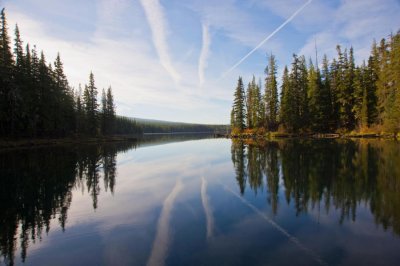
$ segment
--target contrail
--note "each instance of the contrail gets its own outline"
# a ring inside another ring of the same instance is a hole
[[[171,192],[164,201],[161,213],[158,222],[157,230],[155,239],[153,243],[152,251],[147,263],[148,266],[159,265],[164,265],[168,250],[169,246],[170,236],[170,232],[169,225],[171,217],[171,213],[177,196],[183,187],[182,181],[178,180],[175,185]]]
[[[257,50],[266,42],[278,32],[291,21],[308,5],[313,1],[311,0],[309,0],[303,5],[295,12],[283,23],[269,35],[263,40],[253,49],[235,64],[229,69],[225,72],[224,72],[220,78],[221,79],[225,78],[227,74],[228,74],[233,70],[245,60],[252,54]]]
[[[207,239],[212,238],[214,230],[214,220],[212,212],[207,194],[206,190],[207,188],[207,182],[203,175],[202,179],[201,190],[201,198],[206,217],[207,233]]]
[[[264,213],[257,208],[246,200],[241,196],[231,189],[221,183],[221,184],[224,188],[235,196],[240,200],[247,206],[256,213],[273,227],[284,235],[293,243],[306,253],[315,261],[319,264],[324,266],[328,264],[319,257],[319,255],[301,243],[297,238],[293,236],[286,230],[270,218]]]
[[[202,45],[198,66],[198,73],[200,85],[200,87],[202,87],[205,81],[205,75],[204,73],[207,66],[207,62],[209,55],[211,40],[210,34],[209,33],[209,29],[208,25],[203,23],[202,28]]]

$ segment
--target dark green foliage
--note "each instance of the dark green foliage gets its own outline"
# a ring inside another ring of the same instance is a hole
[[[280,119],[280,123],[289,131],[293,130],[292,129],[293,119],[293,110],[294,112],[293,106],[291,103],[295,101],[294,98],[292,87],[290,86],[290,82],[288,68],[285,66],[282,79],[281,92],[281,100]]]
[[[299,57],[294,53],[291,71],[289,75],[289,89],[288,93],[289,97],[288,104],[286,105],[290,105],[291,111],[288,115],[287,127],[288,131],[297,132],[307,129],[309,121],[308,101],[307,90],[308,92],[307,83],[307,69],[304,56]]]
[[[98,94],[97,89],[95,85],[94,77],[93,73],[90,73],[89,80],[89,84],[85,87],[83,99],[84,99],[85,107],[86,118],[87,130],[88,134],[93,135],[97,135],[98,133],[98,113],[97,92]]]
[[[238,131],[243,131],[245,128],[245,120],[246,116],[245,111],[245,96],[242,78],[240,77],[239,77],[234,95],[233,114],[233,123],[230,127],[240,130]]]
[[[110,135],[116,133],[115,114],[115,106],[111,87],[105,92],[103,108],[100,113],[97,101],[97,90],[95,86],[94,75],[90,73],[89,82],[82,95],[81,87],[74,95],[73,89],[69,86],[64,70],[60,55],[58,54],[53,65],[47,63],[43,51],[39,54],[35,46],[31,49],[28,43],[24,51],[18,26],[15,27],[14,49],[12,54],[4,8],[1,12],[0,41],[0,137],[7,138],[32,137],[62,137],[74,134],[92,136],[97,136],[100,132],[104,135]],[[132,127],[140,131],[132,121]]]
[[[115,134],[124,134],[122,135],[131,134],[139,134],[143,133],[142,128],[142,127],[138,125],[135,119],[130,118],[122,116],[116,116],[115,119]]]
[[[383,38],[378,46],[374,41],[367,65],[365,61],[361,66],[355,66],[354,52],[352,47],[343,51],[340,45],[336,46],[337,56],[329,65],[328,58],[324,56],[321,70],[311,62],[306,65],[304,56],[293,55],[293,60],[290,70],[285,66],[281,84],[281,94],[279,104],[276,98],[276,64],[274,56],[270,56],[269,64],[266,70],[266,78],[264,103],[258,104],[254,99],[253,82],[249,83],[246,105],[247,117],[247,128],[252,129],[263,127],[267,130],[274,131],[280,125],[283,130],[299,133],[316,132],[330,132],[334,131],[345,132],[355,130],[363,131],[373,126],[376,131],[397,134],[400,130],[400,31],[387,40]],[[241,129],[238,117],[245,117],[237,110],[240,110],[241,91],[239,86],[235,93],[235,102],[231,117],[231,127]],[[257,104],[260,110],[266,107],[266,123],[258,124],[254,122],[253,114]]]
[[[248,84],[248,87],[246,95],[246,122],[247,120],[246,126],[250,129],[259,127],[263,125],[264,118],[263,103],[259,85],[257,85],[255,81],[255,77],[253,76],[252,82]]]
[[[278,120],[278,102],[277,79],[276,75],[277,71],[277,67],[276,63],[275,56],[271,54],[268,61],[268,65],[265,70],[266,77],[265,80],[265,96],[266,114],[267,128],[272,131],[277,130]]]
[[[223,133],[228,130],[228,125],[215,125],[199,124],[195,124],[178,122],[174,122],[155,120],[144,119],[136,118],[138,119],[129,118],[125,118],[134,121],[137,126],[145,133],[212,133],[216,132]],[[119,118],[117,116],[117,121]]]

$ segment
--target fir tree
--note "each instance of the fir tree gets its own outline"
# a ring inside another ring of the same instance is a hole
[[[242,132],[245,128],[245,101],[245,97],[242,78],[240,77],[239,77],[234,95],[234,102],[233,106],[234,118],[234,125],[233,123],[234,128]]]
[[[10,39],[8,34],[8,30],[7,21],[5,15],[5,11],[4,7],[1,11],[0,18],[0,120],[4,122],[1,123],[0,130],[1,130],[0,134],[5,134],[8,132],[15,133],[16,125],[18,117],[17,116],[17,105],[18,93],[15,89],[13,82],[13,62],[14,64],[10,43]]]
[[[278,118],[278,99],[277,84],[277,80],[276,76],[277,70],[275,56],[271,54],[268,61],[268,65],[265,70],[266,77],[265,80],[265,92],[266,112],[267,128],[272,131],[277,130]]]
[[[87,127],[88,133],[91,135],[97,135],[98,133],[98,112],[97,93],[97,89],[95,85],[94,76],[92,72],[91,71],[89,78],[89,84],[85,86],[84,99],[85,104],[85,108]]]

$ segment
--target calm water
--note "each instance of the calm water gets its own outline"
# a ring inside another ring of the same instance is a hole
[[[155,136],[141,143],[50,147],[0,152],[0,264],[51,265],[399,265],[400,257],[400,144],[392,141],[290,141],[266,142],[262,144],[234,142],[230,140],[180,136]]]

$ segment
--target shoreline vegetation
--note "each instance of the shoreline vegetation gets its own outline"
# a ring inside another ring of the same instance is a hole
[[[310,133],[306,134],[292,133],[270,132],[264,134],[260,134],[249,132],[242,132],[244,133],[228,134],[218,134],[219,137],[225,137],[235,139],[267,139],[265,140],[280,139],[302,138],[307,139],[340,139],[338,138],[347,139],[357,139],[361,138],[368,139],[400,139],[400,133],[395,136],[393,134],[383,133],[366,133],[354,132],[341,134],[337,133]]]
[[[236,138],[245,138],[274,137],[278,138],[299,137],[326,138],[399,138],[400,126],[400,30],[379,42],[373,41],[368,59],[357,65],[355,61],[353,47],[343,49],[340,45],[336,46],[337,56],[329,61],[325,54],[319,65],[316,48],[316,58],[306,61],[305,55],[299,56],[293,53],[293,59],[290,67],[285,65],[278,93],[277,62],[273,53],[268,56],[263,85],[261,79],[257,82],[254,76],[245,89],[245,83],[239,75],[234,95],[233,105],[231,111],[231,137]]]

